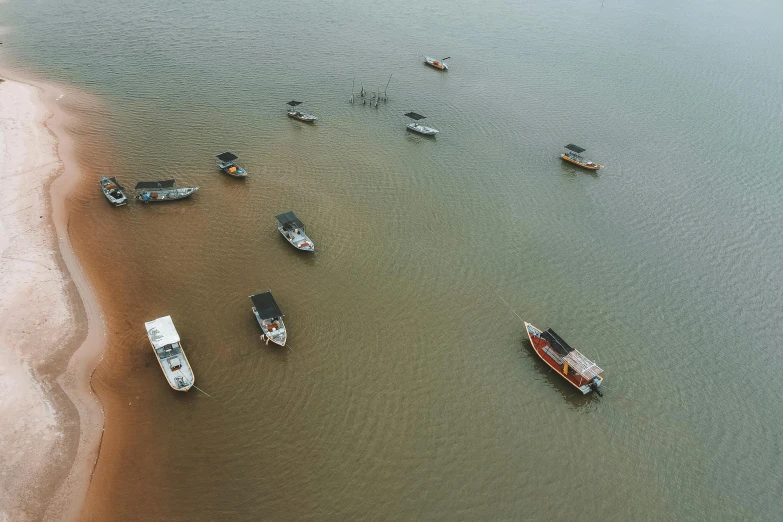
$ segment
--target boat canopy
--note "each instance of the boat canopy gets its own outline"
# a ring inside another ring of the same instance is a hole
[[[404,115],[415,120],[419,120],[427,118],[426,117],[426,116],[419,114],[415,112],[409,112]]]
[[[577,146],[573,144],[569,144],[564,147],[578,154],[580,154],[586,150],[584,148]]]
[[[171,180],[161,181],[142,181],[137,183],[134,189],[155,189],[172,188],[175,184],[175,180]]]
[[[223,162],[231,162],[239,158],[238,157],[238,156],[230,152],[225,152],[216,156],[217,159]]]
[[[304,225],[298,218],[293,211],[290,211],[276,216],[277,221],[285,228],[289,228],[296,227],[301,229],[305,229]]]
[[[179,342],[180,338],[175,328],[170,316],[165,316],[145,323],[148,336],[155,349],[161,348],[167,345]]]
[[[591,380],[603,372],[604,371],[592,361],[587,358],[577,350],[574,349],[563,358],[569,365],[576,372],[586,379]]]
[[[540,334],[550,345],[556,352],[562,356],[567,356],[570,352],[574,351],[574,348],[570,347],[553,329],[550,328]]]
[[[125,190],[117,181],[115,177],[110,177],[112,178],[107,178],[120,190]]]
[[[294,107],[299,105],[303,103],[304,102],[299,101],[295,101],[293,100],[288,102],[287,101],[287,105]]]
[[[270,290],[262,293],[251,296],[250,297],[258,315],[262,319],[271,319],[284,316],[283,315],[273,297]]]

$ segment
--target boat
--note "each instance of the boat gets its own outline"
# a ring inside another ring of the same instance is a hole
[[[217,165],[220,170],[229,175],[236,177],[247,177],[247,172],[234,162],[239,157],[230,152],[225,152],[216,156],[217,160]]]
[[[448,71],[448,65],[444,62],[451,57],[447,57],[439,60],[425,55],[424,59],[424,63],[432,67],[442,71]]]
[[[170,386],[175,390],[186,392],[194,385],[195,379],[192,369],[182,348],[181,341],[170,316],[165,316],[145,323],[147,334],[162,370]]]
[[[528,337],[537,355],[548,365],[584,395],[594,391],[600,396],[604,396],[600,388],[603,381],[603,370],[577,350],[570,346],[555,333],[551,328],[545,331],[540,330],[528,322],[524,322]]]
[[[311,114],[301,112],[294,108],[303,103],[304,102],[298,101],[293,100],[287,103],[290,107],[287,111],[287,115],[292,118],[305,122],[312,123],[316,121],[317,117]]]
[[[100,182],[101,188],[108,201],[115,206],[121,206],[127,204],[127,198],[124,192],[124,188],[118,183],[114,177],[110,178],[102,175]]]
[[[312,241],[306,234],[304,224],[298,218],[293,211],[290,211],[276,216],[278,223],[278,230],[292,246],[300,250],[307,251],[314,251],[314,245]]]
[[[262,340],[270,341],[281,346],[285,346],[287,332],[282,319],[283,315],[273,297],[270,290],[256,295],[249,296],[253,304],[252,310],[262,331]]]
[[[146,203],[152,202],[177,200],[187,198],[199,189],[199,187],[174,188],[175,180],[168,180],[164,181],[140,182],[134,187],[138,192],[136,199],[140,200]]]
[[[569,151],[560,155],[563,160],[589,170],[598,170],[604,168],[604,166],[585,159],[580,154],[587,149],[571,144],[569,144],[564,147]]]
[[[427,117],[414,112],[409,112],[404,115],[416,121],[407,124],[407,129],[419,134],[427,136],[435,136],[440,132],[436,129],[424,125],[418,122]]]

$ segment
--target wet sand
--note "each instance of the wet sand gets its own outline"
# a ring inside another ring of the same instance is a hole
[[[66,203],[80,172],[73,155],[73,144],[66,131],[67,119],[57,108],[59,89],[10,79],[6,72],[0,85],[0,170],[2,209],[0,216],[0,424],[0,520],[72,520],[79,516],[97,457],[103,425],[102,408],[90,385],[91,376],[103,352],[105,337],[101,313],[69,242]]]

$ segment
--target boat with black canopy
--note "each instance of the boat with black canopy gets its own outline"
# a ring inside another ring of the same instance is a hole
[[[429,136],[435,136],[440,132],[436,129],[424,125],[418,122],[424,119],[427,117],[422,115],[415,112],[409,112],[404,115],[416,121],[410,123],[406,125],[407,129],[422,135]]]
[[[440,59],[433,58],[428,56],[424,56],[424,63],[436,69],[443,71],[448,71],[448,65],[444,62],[450,58],[450,57],[443,58],[439,60]]]
[[[582,157],[581,154],[587,149],[571,144],[564,146],[568,151],[560,156],[563,160],[589,170],[598,170],[604,168],[603,165],[597,164]]]
[[[600,389],[603,380],[603,370],[577,350],[569,345],[551,328],[544,331],[540,330],[528,322],[524,322],[527,334],[535,352],[546,364],[585,395],[593,391],[602,397],[603,393]]]
[[[218,168],[223,172],[234,177],[247,177],[247,172],[234,162],[239,157],[229,151],[216,155]]]
[[[270,291],[249,296],[253,304],[252,310],[262,331],[262,340],[270,341],[281,346],[285,346],[287,333],[283,320],[283,315],[279,308]]]
[[[145,323],[145,328],[149,339],[165,377],[172,388],[178,391],[186,392],[194,385],[195,377],[181,344],[181,340],[170,316],[165,316]]]
[[[199,189],[199,187],[174,188],[175,180],[170,180],[162,181],[138,182],[135,188],[138,192],[136,199],[140,200],[146,203],[153,202],[177,200],[187,198]]]
[[[290,106],[287,110],[287,115],[292,118],[305,122],[312,123],[318,119],[315,115],[299,111],[296,107],[302,104],[304,102],[298,101],[293,100],[286,103]]]
[[[102,191],[109,202],[116,206],[121,206],[127,204],[127,198],[124,192],[124,188],[120,185],[114,177],[110,178],[102,175],[100,182]]]
[[[314,251],[314,245],[312,241],[305,232],[305,226],[292,210],[291,211],[275,216],[278,223],[278,230],[289,243],[299,250],[308,251]]]

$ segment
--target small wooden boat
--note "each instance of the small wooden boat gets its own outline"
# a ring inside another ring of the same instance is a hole
[[[270,341],[281,346],[285,346],[287,333],[282,319],[283,315],[269,290],[249,297],[253,304],[252,310],[262,331],[262,340]]]
[[[303,224],[298,218],[292,210],[283,214],[276,216],[278,223],[278,230],[289,243],[299,250],[308,251],[314,251],[314,245],[312,241],[305,232],[305,228]]]
[[[444,62],[451,57],[447,57],[439,60],[425,55],[424,59],[424,63],[432,67],[442,71],[448,71],[448,65]]]
[[[561,376],[585,395],[594,390],[599,396],[603,395],[600,388],[604,378],[600,375],[604,372],[592,361],[588,359],[577,350],[571,347],[554,332],[551,328],[545,331],[541,331],[529,323],[525,322],[525,327],[530,341],[536,354],[549,366]]]
[[[604,166],[585,159],[580,154],[586,150],[586,149],[580,147],[572,144],[569,144],[564,147],[569,151],[561,155],[561,159],[568,162],[589,170],[598,170],[604,168]]]
[[[234,160],[238,159],[238,156],[230,152],[225,152],[216,156],[218,168],[223,172],[234,177],[246,177],[247,173],[244,169],[237,165]]]
[[[101,188],[107,200],[115,206],[121,206],[127,204],[127,198],[124,192],[124,188],[118,183],[114,177],[110,178],[102,175],[100,182]]]
[[[297,101],[291,101],[286,104],[290,106],[287,110],[287,115],[292,118],[305,122],[312,123],[316,121],[317,117],[311,114],[301,112],[294,108],[304,102]]]
[[[165,180],[167,181],[138,182],[135,188],[138,192],[136,199],[140,200],[146,203],[152,202],[169,201],[187,198],[199,189],[199,187],[174,188],[175,180]]]
[[[195,379],[194,374],[181,345],[181,341],[170,316],[166,316],[145,323],[146,331],[160,366],[170,386],[175,390],[186,392],[194,385]]]
[[[416,133],[427,136],[436,136],[439,132],[437,129],[423,125],[418,121],[426,118],[426,116],[413,112],[409,112],[404,115],[410,118],[415,120],[417,120],[406,125],[407,129]]]

